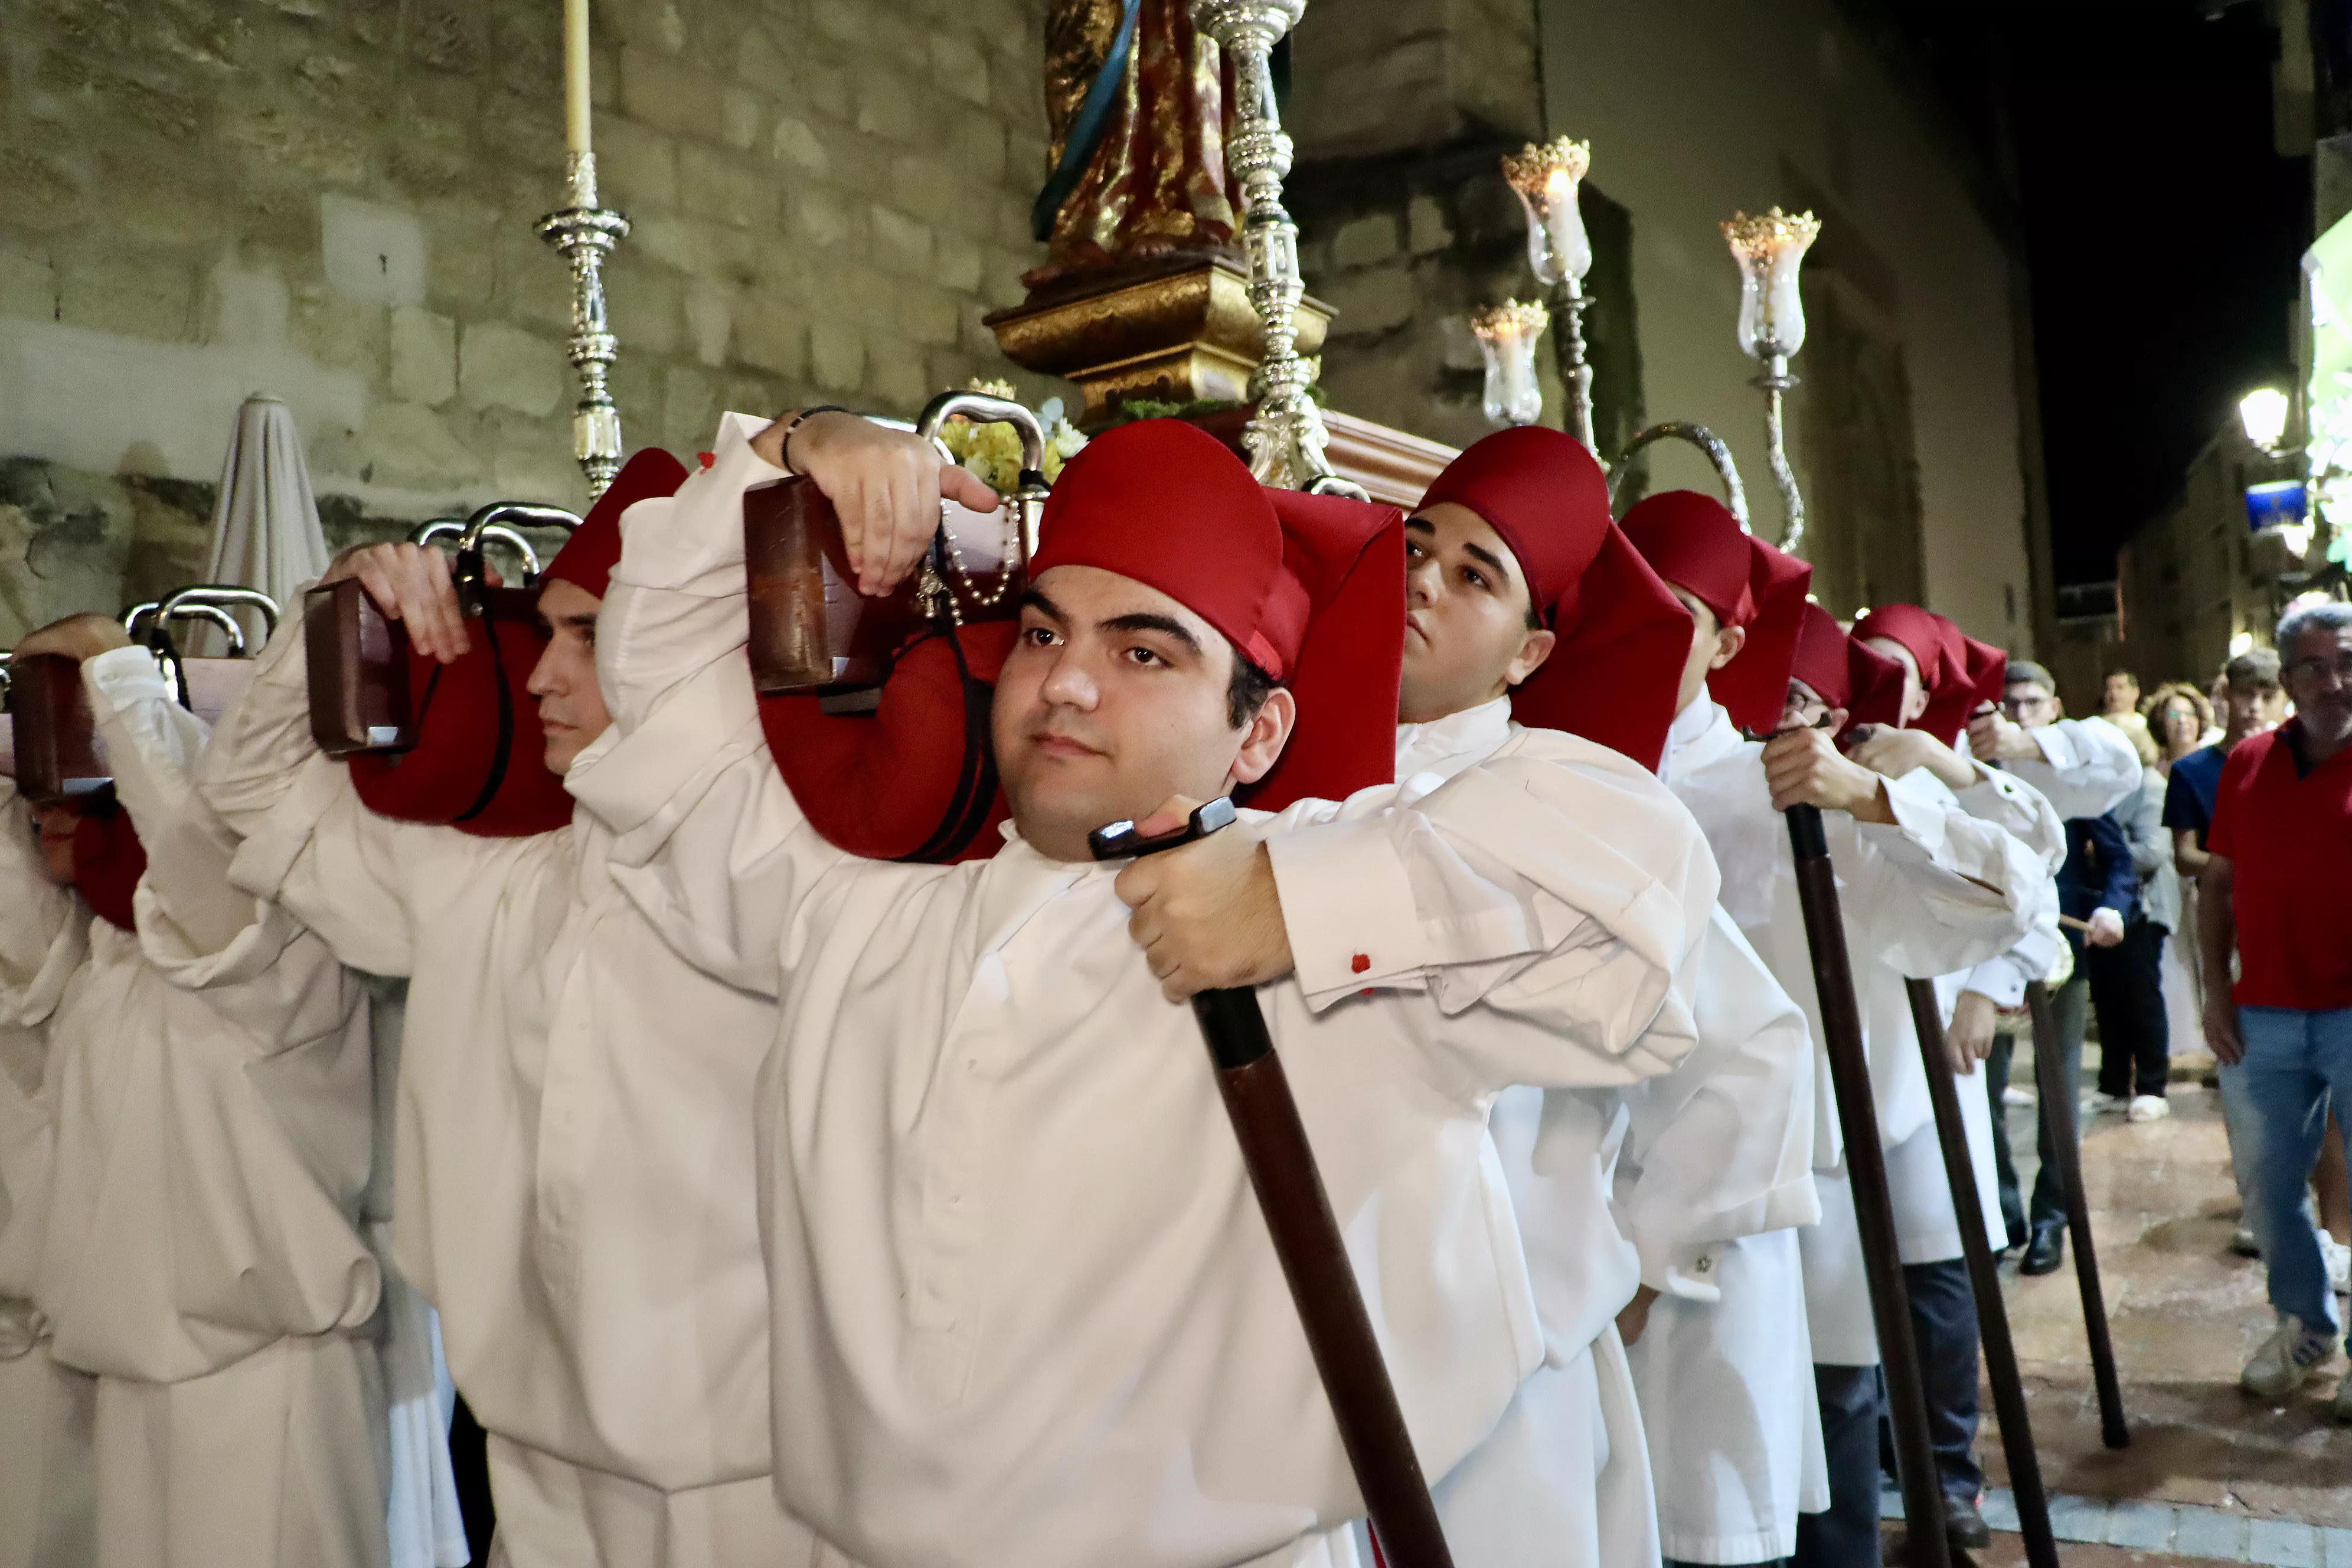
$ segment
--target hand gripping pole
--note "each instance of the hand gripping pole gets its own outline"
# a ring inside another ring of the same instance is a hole
[[[1291,1292],[1383,1560],[1391,1568],[1451,1568],[1450,1554],[1297,1106],[1254,988],[1200,992],[1192,1000],[1253,1188]],[[1089,837],[1097,861],[1129,858],[1192,843],[1236,819],[1231,800],[1221,798],[1197,808],[1186,828],[1161,837],[1142,839],[1130,821],[1112,824]]]
[[[1950,1556],[1910,1308],[1903,1273],[1850,959],[1821,809],[1801,804],[1786,810],[1797,884],[1811,961],[1879,1350],[1886,1381],[1912,1563],[1916,1568],[1948,1568]]]

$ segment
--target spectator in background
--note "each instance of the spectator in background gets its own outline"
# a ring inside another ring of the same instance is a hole
[[[2142,774],[2122,735],[2104,721],[2067,721],[2049,672],[2037,663],[2012,659],[2008,666],[2000,712],[1971,722],[1971,749],[1979,742],[2041,789],[2062,813],[2067,812],[2068,853],[2056,879],[2061,912],[2087,927],[2066,933],[2076,960],[2075,974],[2052,994],[2060,1039],[2056,1043],[2070,1096],[2078,1096],[2089,980],[2084,948],[2112,948],[2123,941],[2137,902],[2131,849],[2122,829],[2107,813],[2129,796]],[[2063,1258],[2066,1215],[2046,1114],[2038,1131],[2041,1163],[2027,1215],[2028,1236],[2020,1272],[2037,1275],[2055,1270]],[[2005,1192],[2004,1210],[2015,1201]]]
[[[2218,741],[2176,760],[2169,771],[2163,821],[2174,834],[2176,870],[2187,884],[2188,904],[2196,905],[2206,858],[2205,837],[2228,753],[2242,742],[2274,729],[2284,718],[2286,699],[2281,685],[2278,656],[2270,649],[2253,649],[2229,659],[2219,683],[2223,730]],[[2225,1066],[2216,1076],[2244,1220],[2232,1237],[2231,1247],[2244,1257],[2260,1251],[2253,1226],[2254,1140],[2249,1107],[2242,1100],[2237,1074]],[[2200,1027],[2208,1002],[2201,910],[2192,908],[2188,913]]]
[[[2188,682],[2167,682],[2143,703],[2144,714],[2158,752],[2153,766],[2168,780],[2172,766],[2179,759],[2218,740],[2221,732],[2213,724],[2213,708],[2204,693]]]
[[[2100,1024],[2102,1051],[2094,1109],[2123,1110],[2131,1121],[2145,1122],[2168,1116],[2169,1025],[2165,1001],[2164,954],[2168,938],[2179,928],[2180,900],[2172,842],[2161,821],[2168,780],[2152,766],[2146,770],[2142,786],[2109,815],[2126,840],[2137,889],[2137,909],[2126,918],[2123,940],[2112,947],[2095,947],[2084,955],[2093,1003]]]
[[[2330,1096],[2352,1106],[2352,949],[2340,906],[2352,879],[2352,605],[2328,601],[2293,611],[2280,624],[2276,638],[2285,693],[2295,703],[2295,718],[2231,749],[2215,799],[2200,879],[2207,1037],[2220,1060],[2238,1067],[2258,1141],[2253,1203],[2278,1326],[2241,1373],[2245,1391],[2270,1399],[2291,1394],[2330,1355],[2340,1329],[2321,1251],[2300,1214],[2304,1182],[2316,1154]],[[2339,1384],[2332,1406],[2337,1420],[2352,1421],[2352,1378]]]
[[[2141,689],[2136,674],[2127,670],[2111,671],[2103,681],[2101,717],[2125,734],[2145,764],[2153,763],[2155,748],[2148,723],[2140,711]]]

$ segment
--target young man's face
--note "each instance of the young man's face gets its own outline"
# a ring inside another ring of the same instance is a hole
[[[1176,794],[1204,802],[1264,776],[1280,756],[1296,711],[1290,693],[1278,689],[1236,727],[1229,713],[1234,653],[1223,636],[1175,599],[1140,583],[1096,567],[1066,564],[1050,569],[1034,582],[1023,607],[1020,634],[996,684],[991,725],[1000,774],[1020,833],[1035,849],[1055,859],[1088,859],[1087,834],[1109,823],[1143,817]]]
[[[1828,730],[1833,735],[1844,726],[1848,714],[1847,710],[1832,706],[1804,681],[1791,676],[1779,728],[1782,730],[1819,728]]]
[[[1913,725],[1927,710],[1927,696],[1917,661],[1907,647],[1893,637],[1871,637],[1863,640],[1866,647],[1895,661],[1904,672],[1904,690],[1899,722],[1904,728]]]
[[[2015,681],[2005,687],[2001,706],[2007,716],[2021,728],[2032,729],[2047,726],[2062,716],[2063,710],[2058,699],[2038,680]]]
[[[2286,696],[2281,686],[2248,684],[2242,686],[2223,685],[2222,699],[2227,714],[2227,729],[2231,737],[2242,739],[2276,728],[2284,719]]]
[[[1492,700],[1531,674],[1549,657],[1556,639],[1552,632],[1532,625],[1530,591],[1516,558],[1496,531],[1474,511],[1459,504],[1444,501],[1406,521],[1408,576],[1399,720],[1411,723],[1432,721]]]
[[[2116,672],[2106,676],[2103,689],[2104,711],[2110,715],[2127,715],[2136,710],[2141,695],[2137,679],[2127,673]]]
[[[1698,596],[1678,584],[1668,583],[1669,590],[1693,617],[1692,636],[1681,678],[1676,708],[1679,714],[1702,694],[1708,673],[1728,663],[1745,644],[1746,628],[1722,626],[1715,612]]]
[[[2352,731],[2352,630],[2318,626],[2300,632],[2292,647],[2281,649],[2282,679],[2302,724],[2316,740],[2337,743]]]
[[[30,805],[30,810],[46,879],[59,887],[74,887],[76,880],[73,849],[75,836],[81,819],[78,814],[64,805]]]
[[[553,579],[540,592],[539,613],[551,637],[527,682],[527,689],[539,700],[539,715],[544,737],[544,763],[550,771],[562,775],[581,752],[601,735],[611,721],[597,681],[594,657],[594,628],[602,600],[569,580]]]

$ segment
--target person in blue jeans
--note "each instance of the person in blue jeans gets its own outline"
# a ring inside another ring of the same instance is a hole
[[[2264,1399],[2288,1396],[2329,1359],[2341,1329],[2316,1236],[2301,1218],[2305,1183],[2326,1130],[2331,1095],[2352,1106],[2352,941],[2341,907],[2344,889],[2352,885],[2352,605],[2329,601],[2290,612],[2277,628],[2283,683],[2297,715],[2276,730],[2242,742],[2230,754],[2217,790],[2200,888],[2208,1041],[2223,1064],[2233,1066],[2256,1130],[2252,1201],[2277,1326],[2242,1370],[2242,1388]],[[2335,1418],[2352,1422],[2352,1377],[2334,1395]],[[2229,962],[2233,950],[2240,960],[2233,983]]]

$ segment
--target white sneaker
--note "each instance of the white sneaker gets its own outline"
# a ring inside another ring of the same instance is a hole
[[[2124,1113],[2130,1102],[2127,1098],[2110,1095],[2095,1089],[2084,1098],[2083,1110],[2085,1114],[2112,1113]]]
[[[2243,1367],[2240,1385],[2244,1392],[2266,1399],[2283,1398],[2295,1392],[2333,1352],[2331,1336],[2308,1327],[2292,1313],[2280,1312],[2275,1330]]]
[[[2329,1233],[2321,1229],[2315,1235],[2333,1291],[2338,1295],[2352,1294],[2352,1248],[2336,1242]]]
[[[2003,1106],[2012,1108],[2028,1108],[2035,1106],[2038,1102],[2036,1095],[2030,1090],[2011,1086],[2004,1089],[2002,1099]]]
[[[2135,1123],[2145,1123],[2166,1118],[2172,1113],[2167,1097],[2151,1095],[2138,1095],[2132,1098],[2126,1111],[2126,1120]]]

